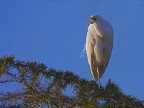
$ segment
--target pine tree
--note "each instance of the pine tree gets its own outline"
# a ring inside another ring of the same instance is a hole
[[[6,56],[1,58],[0,59],[0,106],[2,107],[13,108],[22,108],[44,107],[53,108],[76,108],[74,107],[83,108],[144,108],[144,106],[142,102],[138,99],[129,95],[124,94],[120,89],[117,84],[111,80],[109,80],[105,86],[100,85],[98,84],[94,81],[89,81],[85,79],[82,79],[77,75],[69,71],[64,71],[52,69],[52,68],[48,69],[44,64],[35,62],[27,61],[16,60],[13,56]],[[71,93],[67,89],[70,87],[72,91]],[[72,95],[66,95],[65,92],[68,92]]]

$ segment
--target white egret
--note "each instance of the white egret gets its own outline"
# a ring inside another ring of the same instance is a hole
[[[107,66],[111,53],[113,46],[113,30],[111,24],[107,21],[98,15],[93,15],[88,19],[91,20],[90,25],[89,23],[88,30],[86,40],[86,51],[89,65],[93,76],[95,80],[99,80],[102,76]]]

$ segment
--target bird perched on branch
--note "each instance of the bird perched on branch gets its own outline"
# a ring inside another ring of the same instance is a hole
[[[113,30],[111,24],[107,21],[98,15],[93,15],[89,18],[87,19],[91,20],[91,21],[88,26],[88,30],[86,40],[86,51],[89,65],[93,76],[95,80],[99,80],[102,76],[106,68],[112,51],[113,45]]]

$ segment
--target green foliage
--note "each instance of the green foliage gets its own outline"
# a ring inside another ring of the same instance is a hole
[[[109,80],[105,86],[100,85],[98,84],[94,81],[89,81],[85,79],[81,79],[80,77],[73,73],[68,71],[63,71],[52,69],[47,69],[47,68],[44,64],[35,62],[23,61],[17,60],[12,56],[8,56],[6,57],[2,57],[0,60],[0,87],[1,85],[0,92],[0,103],[1,107],[41,107],[62,108],[67,108],[65,107],[72,108],[76,107],[87,108],[144,108],[144,105],[142,105],[141,101],[136,98],[133,97],[122,93],[120,89],[113,81]],[[68,92],[66,88],[70,87],[73,89],[72,96],[67,96],[64,92]],[[3,87],[7,85],[11,86],[12,90],[11,91],[4,89],[3,91]]]

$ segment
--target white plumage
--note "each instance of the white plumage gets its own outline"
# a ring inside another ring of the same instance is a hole
[[[111,24],[98,15],[92,15],[89,19],[91,20],[90,25],[89,23],[88,30],[86,40],[86,51],[89,65],[93,76],[95,80],[99,80],[102,76],[108,63],[111,53],[113,45],[113,30]]]

